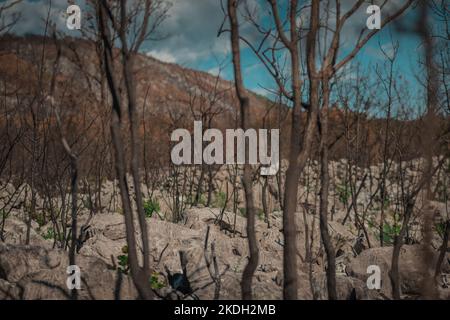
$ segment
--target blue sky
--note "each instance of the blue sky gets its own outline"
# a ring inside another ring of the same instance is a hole
[[[163,40],[147,42],[142,49],[143,53],[153,56],[166,62],[176,63],[191,68],[217,74],[219,63],[223,64],[224,68],[219,76],[232,81],[232,72],[230,60],[230,50],[228,33],[217,38],[217,33],[224,17],[220,4],[220,0],[170,0],[171,6],[168,17],[159,28],[160,35],[164,36]],[[358,64],[369,73],[376,64],[383,65],[386,60],[378,47],[383,46],[389,53],[392,41],[400,43],[396,67],[403,80],[407,82],[412,92],[418,92],[421,88],[414,75],[420,74],[418,60],[421,55],[420,39],[411,33],[399,32],[393,24],[378,33],[355,58],[354,63]],[[13,31],[18,34],[31,33],[42,33],[44,24],[43,20],[47,14],[49,0],[23,0],[14,10],[21,13],[22,19]],[[270,95],[263,87],[275,88],[273,80],[251,51],[242,44],[242,60],[244,72],[244,79],[246,87],[263,95]],[[349,21],[344,31],[341,54],[345,54],[354,45],[356,37],[360,30],[365,27],[368,15],[365,11],[372,1],[368,1]],[[77,35],[78,31],[70,31],[65,28],[65,11],[70,1],[84,8],[84,1],[76,1],[52,0],[51,19],[56,22],[59,29],[70,35]],[[266,16],[267,9],[266,0],[248,0],[251,7],[257,9],[264,24],[269,23],[271,18]],[[386,8],[382,10],[382,19],[393,10],[401,5],[405,0],[390,0]],[[399,19],[399,23],[406,25],[414,20],[415,10],[411,10]],[[243,23],[241,27],[243,35],[257,38],[256,32],[247,24]],[[345,0],[342,11],[346,11],[347,6],[353,4],[355,0]],[[281,16],[285,15],[287,9],[281,8]],[[0,3],[7,3],[13,0],[0,0]],[[305,24],[308,18],[306,14],[302,18]]]

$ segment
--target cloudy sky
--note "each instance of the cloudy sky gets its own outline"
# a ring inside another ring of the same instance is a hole
[[[223,65],[220,76],[226,79],[232,80],[229,39],[226,33],[218,37],[218,31],[222,23],[224,16],[219,0],[168,0],[170,7],[167,18],[160,26],[159,33],[164,39],[157,41],[151,41],[145,44],[142,49],[143,53],[153,56],[166,62],[175,63],[191,68],[197,69],[216,74],[219,69],[219,65]],[[392,52],[392,41],[399,43],[399,50],[396,66],[405,81],[413,88],[420,88],[416,79],[418,71],[418,60],[422,50],[419,39],[411,33],[398,32],[394,25],[384,29],[369,42],[365,49],[361,51],[356,60],[368,73],[376,65],[383,66],[385,59],[380,49],[381,46],[388,53]],[[58,28],[67,34],[75,36],[80,34],[76,31],[69,31],[65,26],[65,13],[69,3],[76,3],[84,10],[84,1],[48,0],[24,0],[13,9],[9,11],[9,15],[20,12],[21,20],[12,31],[17,34],[34,33],[43,33],[46,18],[51,2],[50,17],[57,24]],[[245,84],[250,89],[264,95],[270,94],[263,88],[275,87],[271,78],[249,49],[243,46],[242,57],[244,72]],[[353,46],[360,30],[365,27],[368,16],[365,12],[369,3],[363,7],[349,20],[343,34],[341,55],[347,54]],[[263,24],[268,23],[271,18],[268,14],[269,11],[265,0],[247,0],[251,8],[258,13]],[[382,18],[401,5],[406,0],[391,0],[389,5],[382,12]],[[254,28],[244,23],[242,27],[242,33],[251,39],[258,40]],[[414,19],[415,12],[411,11],[400,19],[401,24],[406,24]],[[344,9],[355,0],[345,0]],[[1,6],[14,0],[0,0]],[[281,16],[285,15],[287,8],[281,8]],[[306,14],[302,18],[305,25],[308,18]]]

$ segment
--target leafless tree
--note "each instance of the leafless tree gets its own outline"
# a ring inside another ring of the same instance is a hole
[[[189,107],[192,118],[196,121],[202,121],[202,135],[206,130],[211,129],[214,122],[225,110],[223,101],[230,89],[229,87],[223,88],[220,86],[222,85],[220,76],[224,65],[219,64],[217,75],[214,76],[212,87],[202,79],[200,77],[198,73],[193,76],[194,87],[190,89],[187,101],[184,101]],[[192,201],[192,206],[197,206],[201,199],[201,197],[204,192],[204,187],[205,175],[207,175],[207,198],[205,203],[206,207],[211,205],[214,186],[213,183],[214,175],[220,170],[221,166],[205,165],[203,162],[200,166],[200,174],[198,178],[195,195]],[[193,174],[197,174],[196,169]]]
[[[99,32],[102,38],[104,48],[103,55],[103,62],[109,89],[112,99],[112,107],[111,132],[115,157],[116,176],[118,180],[125,220],[130,269],[134,283],[141,297],[145,299],[152,299],[154,295],[148,283],[150,278],[149,239],[142,198],[140,179],[140,140],[138,132],[138,114],[136,102],[136,84],[134,79],[133,64],[135,57],[144,41],[148,39],[152,33],[165,16],[165,11],[158,11],[157,3],[150,0],[138,1],[130,8],[124,0],[115,5],[105,0],[98,3],[99,26]],[[128,116],[128,129],[131,140],[131,160],[129,164],[132,176],[137,217],[143,250],[142,254],[143,266],[139,265],[138,251],[135,233],[136,232],[134,219],[135,215],[132,204],[133,201],[127,179],[127,169],[128,165],[125,153],[124,140],[121,129],[124,124],[126,109]],[[120,41],[120,73],[117,71],[115,57],[115,34]],[[119,95],[119,84],[118,73],[123,77],[126,100]]]
[[[280,6],[276,0],[268,0],[272,23],[269,28],[260,22],[251,8],[245,7],[245,18],[261,35],[261,40],[254,42],[243,36],[238,36],[249,47],[276,82],[279,92],[292,103],[289,156],[289,164],[286,174],[283,208],[284,260],[284,299],[297,299],[297,258],[296,247],[297,237],[295,213],[297,208],[298,180],[311,154],[311,149],[318,123],[325,123],[320,125],[322,170],[321,211],[322,240],[324,241],[329,262],[328,270],[329,294],[335,299],[334,270],[334,254],[327,230],[327,218],[328,210],[327,203],[329,179],[328,174],[328,117],[331,89],[331,81],[342,68],[352,60],[378,31],[362,29],[353,48],[337,62],[343,27],[351,16],[364,4],[363,0],[355,1],[347,12],[341,14],[341,1],[335,1],[335,25],[329,43],[327,35],[322,40],[321,2],[313,0],[311,4],[300,8],[297,0],[290,1],[285,20],[280,16]],[[306,40],[304,54],[308,84],[308,103],[302,102],[302,89],[304,81],[301,76],[306,72],[301,72],[303,52],[300,48],[303,33]],[[383,19],[382,28],[393,21],[409,8],[413,1],[409,0],[404,2],[395,12]],[[289,77],[285,76],[278,52],[286,51],[289,58]],[[303,10],[310,10],[309,27],[305,30],[302,19],[298,22],[298,18]],[[305,129],[301,132],[301,109],[307,110]],[[317,58],[323,47],[329,46],[324,52],[320,67],[317,66]],[[330,2],[325,6],[330,9]]]
[[[249,260],[243,272],[241,282],[242,294],[242,298],[247,300],[252,299],[252,284],[253,276],[258,264],[259,254],[256,237],[255,226],[256,211],[254,205],[252,185],[252,170],[250,164],[244,163],[243,181],[246,203],[247,226],[246,226],[249,248]],[[230,37],[231,42],[233,66],[235,82],[235,88],[239,101],[240,106],[241,126],[244,131],[249,127],[249,98],[244,87],[241,69],[241,62],[239,30],[239,24],[237,14],[238,0],[228,0],[227,5],[227,10],[231,28]],[[249,147],[246,143],[245,154],[248,154]]]
[[[20,19],[22,14],[15,12],[12,14],[8,14],[8,10],[12,9],[15,6],[19,4],[23,0],[16,0],[8,2],[0,6],[0,35],[7,33],[13,28]]]

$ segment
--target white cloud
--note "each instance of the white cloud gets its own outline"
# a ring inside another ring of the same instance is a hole
[[[271,97],[273,94],[271,92],[266,89],[259,87],[253,87],[255,88],[251,88],[250,90],[262,96],[267,97]]]
[[[168,52],[174,57],[176,62],[183,65],[189,65],[197,63],[215,56],[220,60],[225,55],[229,53],[229,38],[225,35],[217,38],[217,33],[223,18],[223,14],[218,0],[196,0],[192,1],[180,0],[170,0],[173,4],[169,11],[169,15],[165,21],[161,24],[159,31],[164,37],[162,40],[148,43],[146,48],[150,52],[155,51]]]
[[[170,52],[166,50],[153,50],[149,52],[147,52],[147,55],[157,59],[164,62],[169,63],[176,63],[177,61],[176,57]]]
[[[20,19],[14,27],[12,31],[18,34],[35,33],[43,33],[47,17],[48,16],[50,23],[55,23],[57,31],[65,32],[69,35],[76,36],[80,35],[78,31],[69,31],[66,26],[66,10],[69,5],[68,2],[62,1],[51,1],[51,9],[49,13],[49,5],[50,1],[33,1],[25,0],[20,2],[5,13],[5,20],[11,19],[13,14],[20,14]],[[7,0],[6,4],[13,2],[13,0]]]
[[[214,76],[218,76],[221,70],[220,67],[214,67],[210,69],[207,72],[212,75]]]

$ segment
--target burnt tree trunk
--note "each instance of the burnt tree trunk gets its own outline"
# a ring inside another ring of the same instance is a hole
[[[243,272],[241,283],[242,293],[242,299],[247,300],[252,299],[252,284],[253,276],[258,264],[259,254],[255,230],[255,217],[256,215],[253,198],[251,165],[246,162],[244,165],[243,184],[246,202],[246,206],[247,224],[246,228],[249,247],[249,260]],[[248,126],[249,106],[249,99],[243,84],[241,69],[239,39],[239,29],[237,15],[237,10],[238,0],[228,0],[228,12],[231,29],[231,38],[232,54],[235,82],[235,88],[240,104],[242,130],[246,130]],[[246,144],[245,150],[245,154],[248,155],[248,144]]]
[[[327,271],[326,269],[327,282],[328,296],[330,300],[337,300],[336,281],[336,269],[335,252],[328,229],[328,204],[329,184],[328,151],[328,123],[329,101],[329,86],[328,79],[323,79],[323,103],[320,120],[321,125],[320,130],[321,137],[320,142],[321,175],[320,200],[320,230],[322,242],[324,246],[327,258]]]

